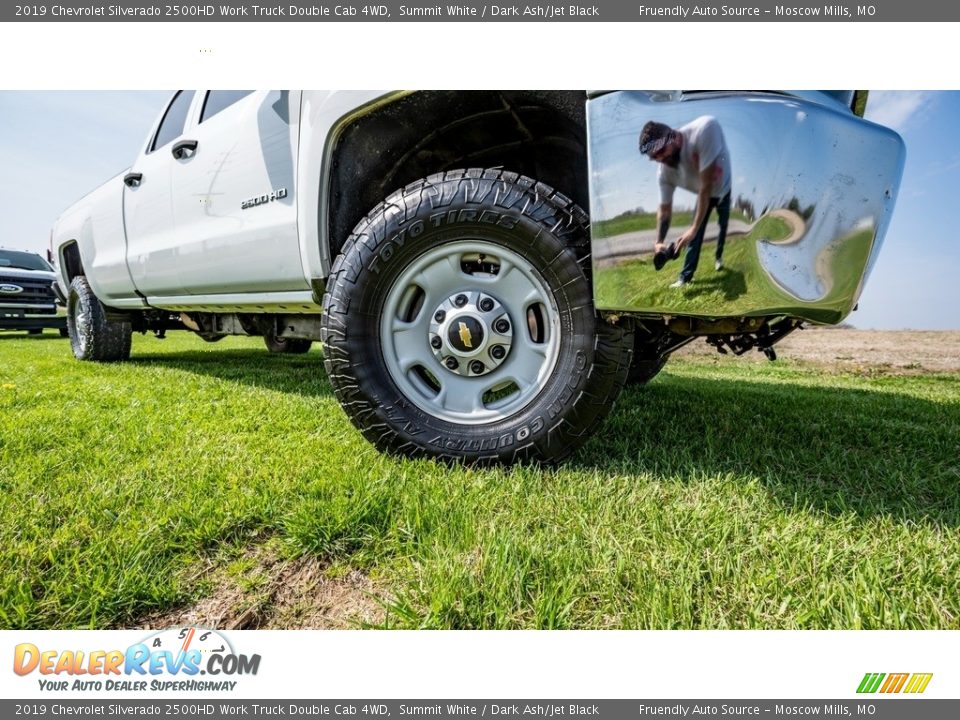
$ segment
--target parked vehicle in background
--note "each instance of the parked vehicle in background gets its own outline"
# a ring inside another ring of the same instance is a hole
[[[62,306],[58,304],[53,285],[56,275],[53,266],[37,253],[0,248],[0,330],[25,330],[32,334],[40,334],[47,328],[59,330],[62,336],[66,336],[66,317]]]
[[[413,92],[180,91],[170,99],[131,166],[66,210],[51,233],[68,311],[72,350],[80,360],[115,361],[129,357],[132,333],[190,329],[209,342],[233,334],[262,336],[271,353],[304,353],[322,339],[326,372],[347,415],[372,443],[384,450],[475,462],[557,461],[581,445],[599,426],[626,383],[647,383],[679,347],[700,336],[724,352],[761,351],[774,358],[773,344],[804,323],[837,324],[855,307],[889,221],[903,168],[904,144],[896,133],[861,119],[867,95],[861,91],[739,92],[426,91]],[[686,244],[707,200],[724,205],[725,252],[704,218],[691,249],[717,242],[716,260],[689,282],[672,283],[653,251],[672,237]],[[684,163],[665,206],[664,181],[674,160]],[[664,144],[637,141],[649,126],[661,128]],[[699,144],[691,128],[709,127],[719,141]],[[709,147],[724,148],[725,162],[703,156]],[[723,171],[722,198],[707,193]]]

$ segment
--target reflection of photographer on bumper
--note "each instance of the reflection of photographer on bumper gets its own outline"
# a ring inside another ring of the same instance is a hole
[[[730,155],[719,123],[712,116],[702,116],[677,129],[655,121],[647,122],[640,133],[639,151],[658,163],[658,180],[660,188],[660,203],[657,215],[657,237],[654,260],[655,269],[660,270],[667,261],[678,257],[681,250],[687,248],[683,267],[677,281],[670,287],[681,287],[691,281],[698,265],[700,252],[710,212],[716,207],[719,225],[715,266],[718,271],[722,269],[722,256],[729,218],[731,198],[731,170]],[[676,242],[664,245],[671,221],[674,190],[679,186],[697,195],[696,211],[691,225]]]

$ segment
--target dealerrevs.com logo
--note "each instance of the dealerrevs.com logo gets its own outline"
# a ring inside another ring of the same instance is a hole
[[[157,691],[233,691],[238,683],[235,677],[257,675],[262,656],[236,653],[228,639],[217,631],[194,627],[164,630],[122,650],[42,649],[31,643],[21,643],[15,646],[13,669],[18,676],[27,676],[36,673],[40,689],[48,691],[109,691],[124,692]]]
[[[884,694],[894,693],[917,694],[924,692],[933,676],[933,673],[866,673],[856,691],[859,694],[886,693]]]

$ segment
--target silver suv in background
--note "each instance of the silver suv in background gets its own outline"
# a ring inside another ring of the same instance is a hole
[[[59,329],[61,336],[67,336],[65,312],[58,302],[53,287],[56,275],[52,266],[37,253],[0,248],[0,330],[26,330],[31,334],[41,334],[45,328]]]

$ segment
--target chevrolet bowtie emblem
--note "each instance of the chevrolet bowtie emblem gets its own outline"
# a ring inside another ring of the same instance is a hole
[[[459,336],[463,344],[467,348],[472,348],[472,336],[470,331],[465,322],[459,321]]]

